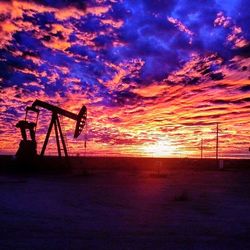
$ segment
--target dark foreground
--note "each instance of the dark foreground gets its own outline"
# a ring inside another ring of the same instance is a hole
[[[165,163],[156,164],[151,168],[120,168],[114,170],[114,166],[108,166],[101,168],[91,166],[88,170],[88,174],[79,167],[67,172],[58,174],[52,173],[1,173],[0,178],[0,249],[250,249],[250,171],[246,167],[242,169],[230,168],[219,170],[213,165],[209,168],[185,168],[185,165],[174,168]]]

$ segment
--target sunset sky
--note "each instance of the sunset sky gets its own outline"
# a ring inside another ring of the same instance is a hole
[[[25,116],[25,108],[37,99],[59,106],[74,113],[78,113],[82,105],[86,105],[88,112],[87,130],[77,139],[73,139],[75,122],[66,118],[62,118],[70,155],[85,155],[84,140],[87,139],[86,155],[123,156],[199,157],[201,139],[203,139],[205,157],[215,157],[216,123],[219,122],[219,153],[221,157],[239,157],[250,158],[250,132],[250,16],[248,0],[126,0],[98,0],[94,1],[66,0],[48,0],[0,1],[0,154],[15,154],[22,135],[14,125]],[[47,130],[51,113],[41,108],[37,130],[38,149],[40,150]],[[53,133],[47,154],[57,154]]]

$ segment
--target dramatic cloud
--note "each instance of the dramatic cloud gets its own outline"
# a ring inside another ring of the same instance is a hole
[[[248,2],[244,0],[223,1],[213,0],[198,1],[178,0],[165,1],[137,0],[100,0],[96,1],[42,0],[0,1],[0,112],[0,153],[15,153],[20,139],[15,123],[25,116],[25,107],[30,104],[37,98],[62,107],[77,114],[83,103],[88,107],[88,116],[87,136],[82,135],[77,142],[71,139],[75,124],[66,118],[62,118],[71,154],[83,154],[85,137],[89,140],[87,154],[110,155],[154,155],[167,156],[198,156],[202,137],[205,142],[205,156],[214,156],[216,122],[220,123],[220,155],[227,157],[249,157],[250,66],[250,14],[247,10]],[[42,110],[39,119],[37,134],[38,145],[40,150],[48,125],[50,116],[48,111]],[[52,142],[48,152],[56,153],[55,146]]]

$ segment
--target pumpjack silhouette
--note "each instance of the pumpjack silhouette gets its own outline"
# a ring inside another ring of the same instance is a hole
[[[76,121],[76,124],[74,134],[74,138],[76,138],[80,135],[82,131],[85,126],[87,118],[87,109],[84,104],[77,115],[73,113],[43,101],[35,100],[32,105],[26,108],[25,120],[20,120],[16,125],[17,128],[20,128],[22,137],[16,156],[17,160],[33,160],[38,156],[37,151],[37,144],[35,136],[36,134],[36,130],[40,109],[39,111],[38,107],[43,108],[49,110],[52,114],[51,119],[42,149],[40,155],[40,156],[44,156],[51,132],[53,127],[55,131],[58,156],[62,158],[62,150],[65,157],[68,158],[68,151],[66,145],[59,118],[59,115],[67,117]],[[35,122],[31,122],[27,121],[28,112],[34,112],[37,114]],[[29,131],[30,139],[28,139],[27,131]]]

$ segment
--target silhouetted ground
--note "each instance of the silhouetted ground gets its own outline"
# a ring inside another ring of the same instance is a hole
[[[220,171],[211,161],[204,169],[195,160],[193,167],[188,160],[188,168],[184,165],[177,167],[167,165],[170,161],[138,161],[142,165],[132,169],[129,164],[133,165],[132,161],[126,162],[127,168],[106,165],[108,161],[102,163],[97,159],[98,164],[88,164],[88,175],[81,167],[82,159],[75,159],[75,167],[77,160],[79,165],[72,170],[62,174],[39,172],[8,173],[4,172],[0,176],[0,249],[250,249],[250,172],[245,161],[243,169],[237,164]],[[114,165],[116,160],[110,160]]]

